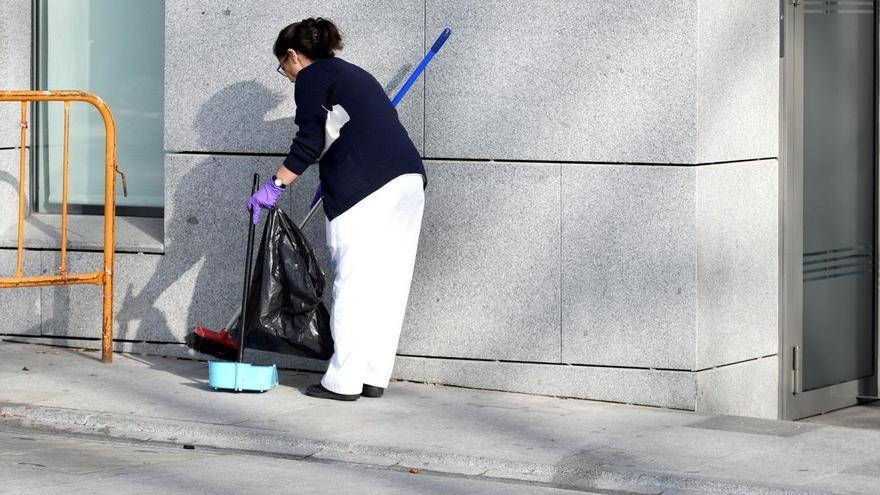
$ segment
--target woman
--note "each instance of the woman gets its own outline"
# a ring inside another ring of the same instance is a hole
[[[405,131],[391,102],[376,79],[363,69],[334,56],[343,46],[338,29],[330,20],[309,18],[283,28],[272,49],[279,62],[278,71],[295,84],[297,131],[288,154],[274,176],[251,197],[247,204],[255,224],[259,221],[260,209],[273,207],[285,188],[318,159],[326,223],[326,236],[335,272],[332,294],[331,329],[336,346],[327,371],[320,383],[309,386],[306,393],[314,397],[343,400],[382,396],[389,383],[411,283],[424,205],[425,170],[418,152]]]

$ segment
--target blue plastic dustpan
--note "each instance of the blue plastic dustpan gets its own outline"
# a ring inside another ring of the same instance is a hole
[[[217,390],[245,391],[264,392],[274,388],[278,383],[278,373],[275,365],[262,366],[236,362],[222,361],[209,361],[209,386]]]
[[[262,366],[243,363],[246,323],[247,296],[250,292],[255,226],[248,215],[249,227],[246,254],[245,272],[240,316],[239,320],[241,328],[240,333],[238,362],[226,361],[209,361],[209,386],[217,390],[244,391],[265,392],[275,387],[279,383],[276,365]],[[251,194],[256,192],[259,182],[259,174],[254,174]]]

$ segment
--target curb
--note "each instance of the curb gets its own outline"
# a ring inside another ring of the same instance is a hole
[[[758,494],[814,494],[822,493],[782,486],[743,483],[733,479],[723,479],[658,472],[638,472],[605,465],[551,465],[517,462],[445,452],[339,443],[302,438],[287,431],[150,417],[6,403],[0,403],[0,424],[20,428],[147,442],[156,442],[242,452],[258,455],[270,455],[301,460],[313,460],[367,465],[379,468],[406,469],[413,473],[421,471],[517,482],[526,482],[576,490],[602,490],[641,494],[657,494],[674,490],[683,495],[693,493]]]

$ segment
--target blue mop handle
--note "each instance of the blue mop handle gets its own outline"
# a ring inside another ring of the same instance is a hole
[[[419,77],[425,69],[427,65],[444,44],[451,34],[451,29],[446,27],[437,39],[429,51],[425,55],[422,60],[392,100],[392,105],[396,107]],[[319,182],[309,206],[310,209],[314,209],[322,197],[322,192],[320,183]],[[311,216],[311,212],[307,218],[303,221],[302,226],[306,223]]]

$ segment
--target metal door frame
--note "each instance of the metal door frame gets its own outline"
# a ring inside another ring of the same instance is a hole
[[[873,376],[806,392],[802,392],[802,353],[797,350],[803,348],[803,42],[804,11],[801,0],[781,0],[780,36],[781,47],[780,114],[780,192],[779,196],[780,218],[780,298],[779,313],[780,335],[779,418],[791,420],[803,418],[856,404],[860,398],[873,398],[878,396],[878,370],[880,366],[880,350],[878,334],[878,245],[880,238],[877,220],[880,216],[878,208],[878,143],[880,139],[877,122],[878,110],[875,106],[875,160],[874,208],[875,212],[874,271],[874,335],[875,367]],[[878,6],[875,0],[875,53],[880,53],[878,39]],[[878,62],[875,57],[875,105],[879,100],[877,78]]]

